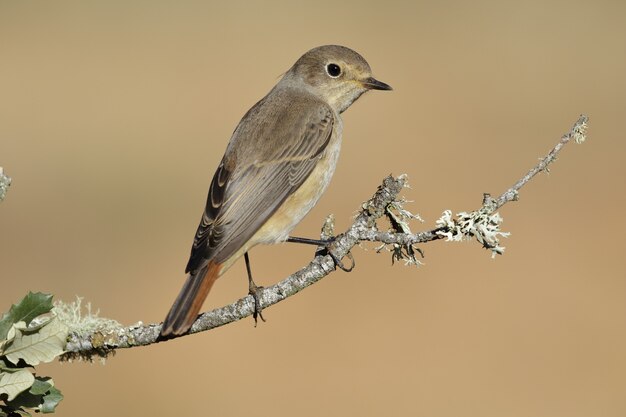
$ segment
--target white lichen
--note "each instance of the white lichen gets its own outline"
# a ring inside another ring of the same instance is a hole
[[[402,227],[410,230],[408,223],[411,220],[416,220],[422,223],[425,221],[418,214],[414,214],[404,208],[404,204],[413,202],[402,198],[401,200],[393,202],[387,206],[387,214],[393,216],[395,220]]]
[[[576,124],[572,130],[572,136],[576,143],[579,144],[583,143],[586,139],[586,133],[588,125],[587,124],[587,120],[585,116],[585,118],[581,117],[581,118],[577,124]]]
[[[396,233],[400,233],[409,235],[412,234],[409,223],[412,220],[424,221],[418,214],[414,214],[404,208],[404,204],[410,201],[403,198],[389,204],[386,208],[385,213],[391,224],[391,232]],[[375,248],[378,253],[384,250],[388,251],[392,253],[392,263],[398,260],[403,260],[406,266],[411,265],[419,266],[423,263],[417,259],[415,255],[416,252],[421,253],[419,249],[409,244],[391,243],[393,244],[384,244]],[[408,187],[408,183],[405,183],[405,187]]]
[[[335,218],[334,214],[329,214],[325,219],[324,223],[322,226],[320,236],[321,239],[325,240],[329,239],[334,238],[335,234]]]
[[[493,259],[494,256],[503,254],[505,247],[499,245],[499,237],[508,237],[510,233],[500,231],[500,225],[504,219],[497,213],[493,213],[491,207],[482,207],[481,209],[469,213],[465,212],[459,212],[454,219],[450,210],[444,211],[442,217],[436,221],[437,226],[443,230],[436,232],[441,236],[445,237],[447,241],[457,241],[468,240],[475,238],[487,249],[491,250]]]
[[[67,325],[70,333],[74,333],[81,337],[98,332],[105,334],[121,329],[122,325],[118,322],[112,319],[99,317],[99,311],[92,312],[91,303],[86,303],[84,308],[82,304],[82,298],[76,296],[76,301],[69,303],[65,303],[61,301],[56,301],[54,305],[53,311],[60,321]]]

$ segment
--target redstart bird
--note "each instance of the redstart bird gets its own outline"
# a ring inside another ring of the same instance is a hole
[[[362,56],[348,48],[336,45],[328,45],[315,48],[305,53],[285,74],[273,89],[244,115],[235,130],[210,185],[206,206],[196,233],[186,270],[187,280],[164,321],[161,332],[163,338],[180,336],[189,330],[216,279],[229,269],[241,256],[245,256],[248,269],[250,293],[255,297],[256,306],[255,317],[260,313],[260,304],[256,295],[257,287],[252,280],[249,268],[248,251],[257,244],[272,244],[288,240],[291,231],[315,205],[327,187],[334,172],[339,154],[342,135],[342,113],[364,93],[370,90],[391,90],[390,86],[373,78],[370,66]]]

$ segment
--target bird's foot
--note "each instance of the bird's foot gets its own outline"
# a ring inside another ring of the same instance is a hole
[[[249,285],[249,295],[253,296],[254,304],[254,309],[253,316],[255,323],[255,328],[258,323],[258,317],[264,322],[266,321],[262,314],[262,308],[259,296],[264,287],[262,286],[257,286],[252,280]]]
[[[351,263],[349,267],[347,267],[343,264],[342,260],[337,257],[329,248],[326,248],[326,253],[332,258],[335,265],[337,267],[343,271],[346,272],[350,272],[354,269],[355,263],[355,261],[351,252],[347,252],[345,256],[349,259]]]

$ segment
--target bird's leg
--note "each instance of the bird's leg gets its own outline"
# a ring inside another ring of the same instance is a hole
[[[325,253],[330,255],[334,262],[337,267],[346,272],[351,272],[355,265],[355,261],[350,251],[345,255],[350,259],[351,263],[350,267],[345,267],[343,263],[332,251],[330,247],[335,241],[337,237],[333,237],[329,239],[314,239],[297,237],[289,236],[286,241],[292,243],[298,243],[318,246],[322,248],[315,253],[317,254]]]
[[[258,318],[265,322],[266,321],[262,315],[262,309],[259,297],[259,292],[264,288],[261,286],[257,286],[254,282],[252,278],[250,263],[248,252],[247,251],[244,255],[247,272],[248,276],[249,286],[249,294],[253,296],[255,306],[254,309],[253,317],[255,321],[255,327],[257,326]]]

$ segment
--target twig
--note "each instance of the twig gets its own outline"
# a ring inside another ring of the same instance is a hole
[[[0,168],[0,202],[4,200],[5,197],[9,187],[11,184],[11,178],[4,174],[3,168],[1,166]]]
[[[588,117],[584,115],[581,115],[570,131],[561,138],[561,139],[545,158],[544,158],[523,177],[510,188],[499,196],[495,201],[494,210],[499,208],[509,201],[515,201],[518,196],[518,191],[537,174],[543,171],[547,171],[548,165],[555,161],[558,154],[565,145],[573,139],[580,144],[586,140],[586,133]]]
[[[537,174],[543,171],[548,171],[548,166],[555,161],[558,154],[567,143],[573,139],[578,143],[585,142],[588,117],[582,114],[567,134],[562,136],[561,140],[555,145],[545,157],[524,176],[511,187],[501,194],[498,198],[494,199],[488,194],[483,194],[483,206],[475,212],[483,210],[487,215],[491,215],[508,202],[513,201],[517,201],[519,194],[519,190],[525,185]],[[451,231],[445,227],[439,227],[434,229],[413,234],[407,233],[397,233],[372,229],[366,231],[361,234],[360,238],[364,241],[380,242],[386,244],[395,244],[403,246],[409,246],[428,242],[446,237],[446,233]]]
[[[431,230],[413,234],[390,231],[379,231],[376,223],[378,219],[386,215],[392,202],[398,208],[399,194],[406,185],[406,177],[402,175],[396,178],[390,176],[385,179],[372,198],[362,205],[361,210],[348,230],[337,237],[332,249],[336,257],[340,259],[348,254],[353,247],[363,241],[372,241],[408,247],[418,243],[424,243],[451,236],[455,233],[470,235],[476,231],[462,230],[458,220]],[[91,359],[94,355],[104,357],[116,349],[149,345],[157,342],[162,324],[150,324],[146,325],[140,324],[120,329],[83,335],[71,332],[62,359],[69,360],[76,358]],[[263,289],[260,295],[261,307],[266,308],[295,294],[331,273],[334,269],[334,263],[331,256],[315,256],[310,264],[274,285]],[[471,213],[462,213],[469,219],[473,213],[484,214],[491,219],[496,210],[508,202],[517,200],[519,190],[538,173],[547,169],[548,165],[553,162],[563,146],[573,139],[580,143],[584,140],[587,121],[587,116],[581,116],[574,126],[544,158],[520,180],[496,199],[492,199],[489,195],[485,195],[481,209]],[[252,296],[246,296],[226,306],[201,314],[191,328],[189,334],[201,332],[225,325],[252,315],[254,308]],[[497,247],[490,247],[491,243],[474,234],[484,246],[497,252]]]

